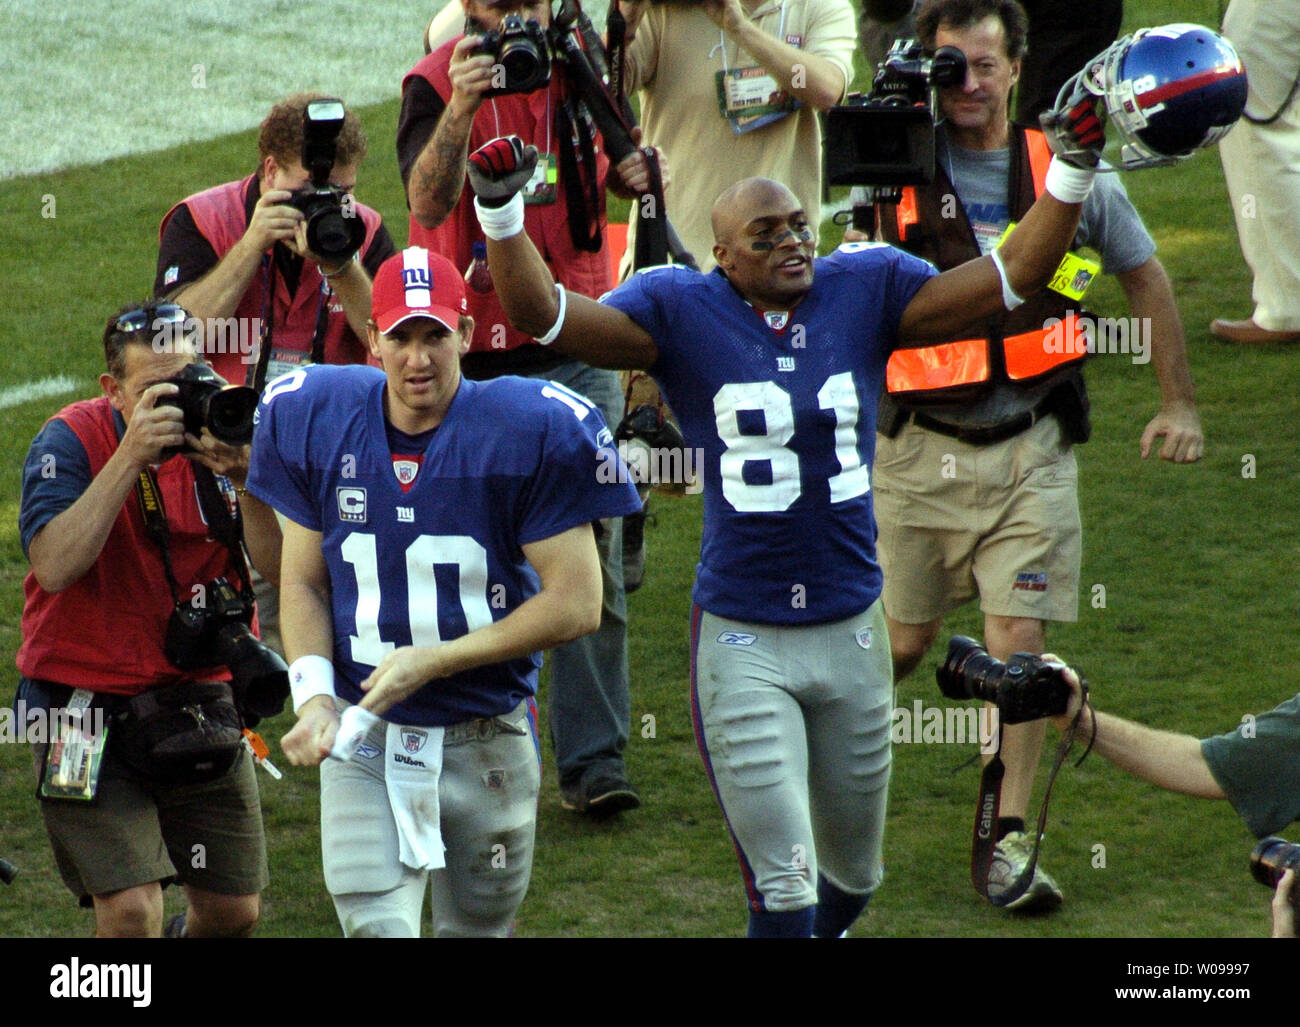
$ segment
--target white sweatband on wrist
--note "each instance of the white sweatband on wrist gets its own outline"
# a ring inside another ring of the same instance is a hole
[[[380,721],[379,716],[357,705],[348,707],[342,714],[339,726],[329,756],[345,762],[349,760],[359,747],[371,727]]]
[[[537,343],[544,346],[553,343],[560,333],[564,324],[567,306],[567,290],[558,282],[554,284],[557,294],[559,307],[557,317],[550,329],[542,336],[534,338]]]
[[[334,678],[335,674],[332,662],[323,656],[313,654],[300,657],[293,662],[289,668],[289,677],[293,702],[293,707],[295,714],[308,701],[318,695],[335,696]]]
[[[1022,304],[1024,300],[1014,292],[1010,284],[999,250],[994,248],[990,254],[1000,278],[1003,302],[1005,307],[1008,311],[1013,310]]]
[[[486,237],[495,241],[507,239],[523,232],[525,223],[524,213],[525,209],[522,194],[517,192],[507,203],[499,207],[486,207],[481,204],[478,197],[474,197],[474,207],[481,227]]]
[[[1064,203],[1082,203],[1091,191],[1096,173],[1095,168],[1081,168],[1062,161],[1059,156],[1053,155],[1044,182],[1045,188],[1052,196]]]

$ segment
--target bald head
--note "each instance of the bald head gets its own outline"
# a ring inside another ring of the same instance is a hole
[[[811,287],[816,246],[816,227],[810,225],[798,198],[783,184],[765,178],[750,178],[739,182],[724,191],[715,202],[711,214],[715,241],[713,253],[719,269],[742,297],[755,306],[772,310],[792,308]]]
[[[720,194],[712,207],[711,220],[715,242],[725,246],[732,245],[741,230],[761,209],[781,209],[785,212],[799,210],[799,201],[787,187],[780,183],[766,178],[754,177],[742,180],[729,187]]]

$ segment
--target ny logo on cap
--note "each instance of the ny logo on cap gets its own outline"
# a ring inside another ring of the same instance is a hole
[[[427,250],[413,246],[403,252],[403,262],[402,279],[405,292],[405,300],[407,308],[425,308],[431,304],[431,275]]]

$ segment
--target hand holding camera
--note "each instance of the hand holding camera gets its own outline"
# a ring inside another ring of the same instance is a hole
[[[1300,936],[1297,931],[1296,908],[1300,898],[1300,889],[1296,888],[1297,871],[1289,868],[1280,878],[1272,901],[1273,923],[1272,938],[1295,938]]]
[[[269,189],[261,194],[255,206],[244,237],[253,248],[260,252],[265,252],[279,242],[291,243],[295,239],[296,229],[303,219],[303,214],[290,203],[293,193],[285,189]]]
[[[525,145],[519,137],[513,136],[495,138],[473,152],[468,158],[467,169],[471,185],[481,205],[488,208],[502,207],[529,182],[538,160],[538,149],[531,144]]]
[[[1017,652],[1005,663],[990,656],[984,647],[966,636],[955,636],[950,640],[947,658],[935,673],[940,689],[945,697],[958,700],[975,698],[996,704],[1002,724],[1016,724],[1048,717],[1068,716],[1079,709],[1081,680],[1055,656]],[[1073,677],[1073,686],[1066,676],[1067,672]]]
[[[136,405],[121,441],[119,449],[136,469],[159,463],[183,449],[185,444],[185,428],[183,416],[173,398],[180,391],[175,382],[160,382],[145,389]]]

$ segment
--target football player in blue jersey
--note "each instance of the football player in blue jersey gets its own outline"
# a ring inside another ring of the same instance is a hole
[[[346,936],[417,936],[425,886],[431,875],[435,935],[508,935],[530,877],[539,775],[534,701],[541,651],[592,631],[599,622],[602,586],[592,523],[634,511],[638,501],[597,407],[559,385],[509,376],[482,383],[462,379],[458,362],[472,338],[462,276],[447,259],[413,247],[385,261],[374,278],[369,346],[384,368],[319,366],[293,372],[269,384],[261,401],[248,489],[287,517],[282,564],[282,625],[298,722],[281,743],[292,764],[320,765],[324,875]]]
[[[524,209],[516,191],[531,172],[533,154],[516,139],[497,139],[473,154],[469,167],[498,294],[515,325],[595,366],[646,369],[658,381],[703,469],[705,512],[692,627],[693,710],[699,747],[740,857],[749,900],[751,936],[839,936],[855,921],[882,878],[881,849],[891,754],[892,676],[870,495],[876,404],[890,350],[946,337],[973,321],[989,318],[1045,283],[1067,249],[1092,182],[1093,168],[1054,161],[1045,192],[997,253],[938,275],[933,265],[886,246],[855,244],[814,262],[813,230],[790,189],[771,180],[748,179],[722,193],[713,209],[717,270],[707,275],[675,267],[648,270],[596,303],[560,289],[522,229]],[[1105,138],[1090,106],[1056,118],[1057,144],[1072,150],[1101,146]]]

